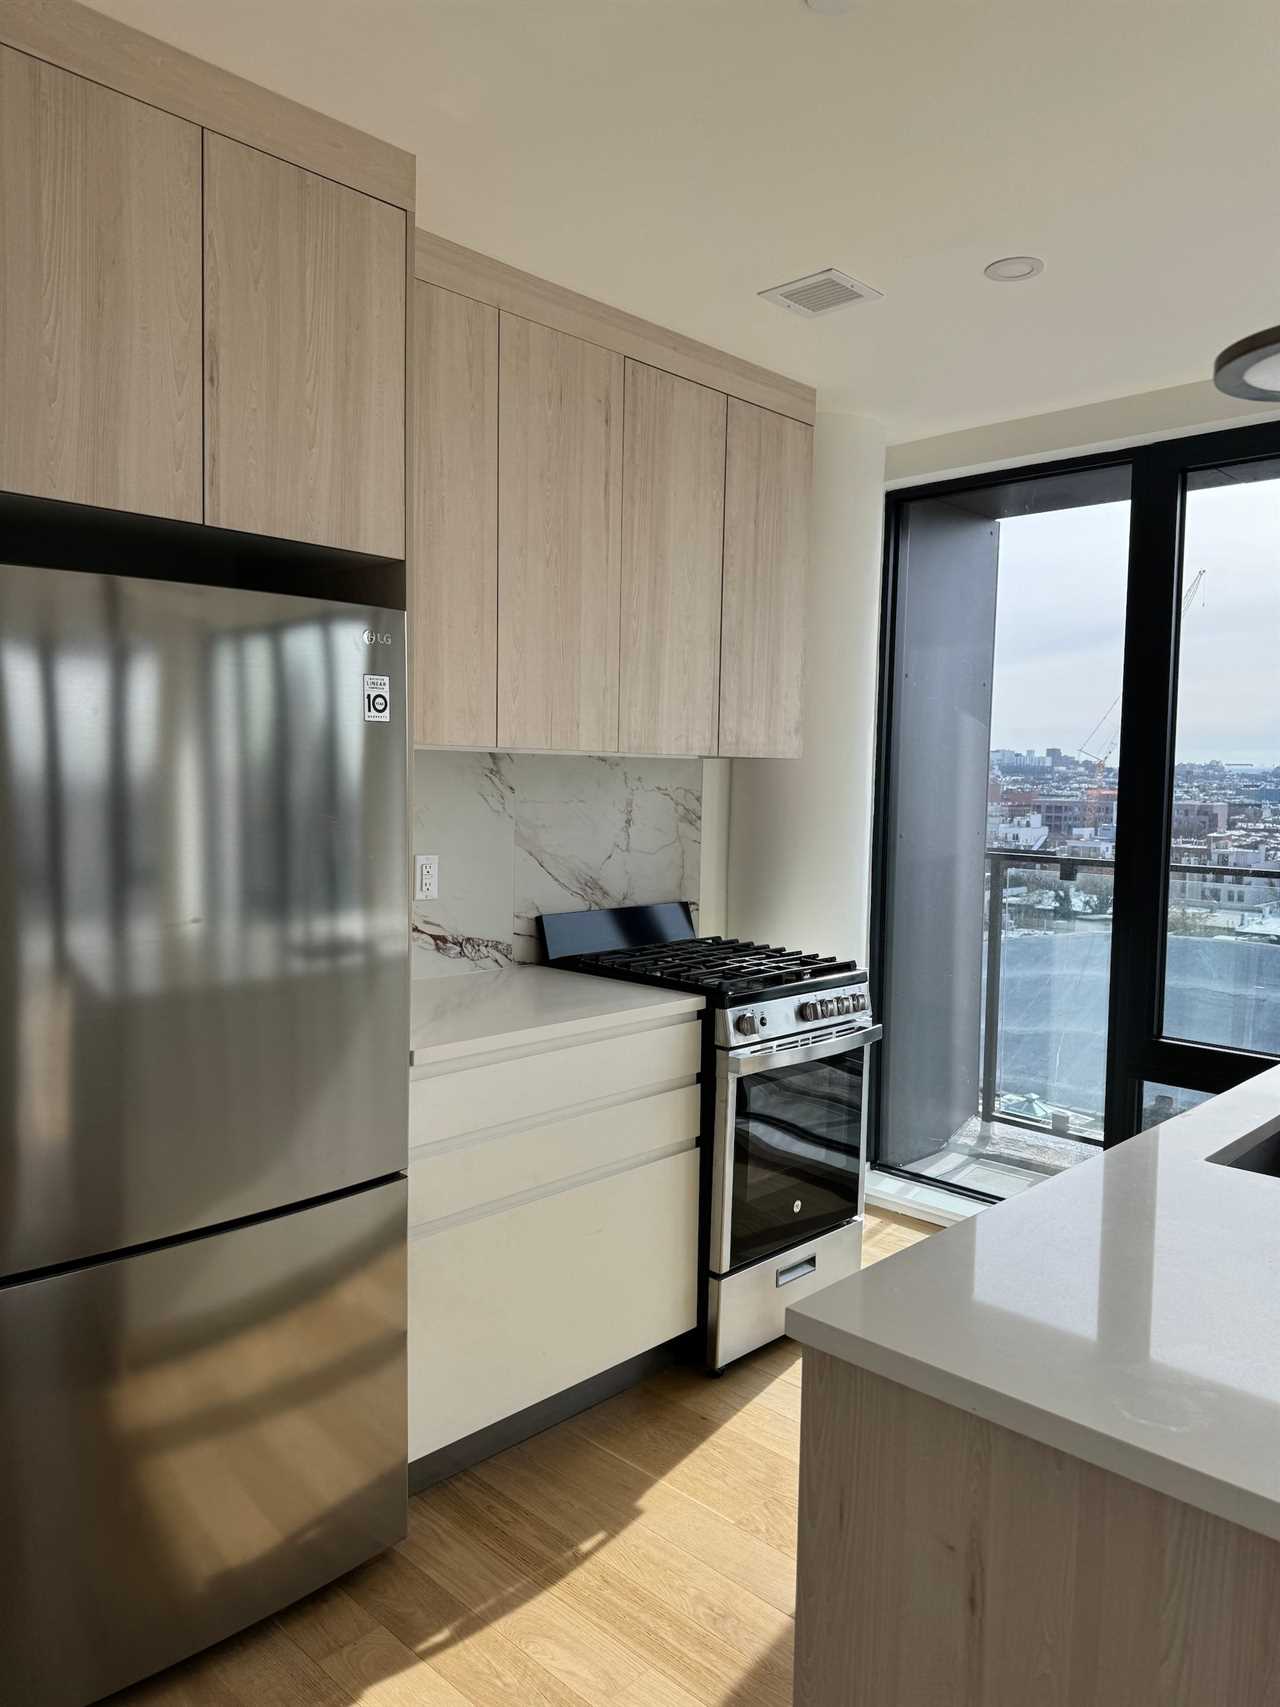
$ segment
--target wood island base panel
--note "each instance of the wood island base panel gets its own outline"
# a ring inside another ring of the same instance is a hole
[[[1276,1707],[1280,1693],[1280,1543],[812,1348],[804,1352],[796,1639],[795,1707]]]

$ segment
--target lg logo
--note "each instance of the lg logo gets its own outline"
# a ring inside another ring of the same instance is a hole
[[[394,637],[388,632],[381,632],[366,628],[363,632],[362,639],[366,645],[391,645]]]

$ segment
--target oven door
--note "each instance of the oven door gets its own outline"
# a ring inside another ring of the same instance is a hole
[[[710,1265],[713,1274],[724,1275],[823,1234],[861,1214],[865,1187],[863,1163],[867,1123],[866,1064],[868,1046],[882,1035],[880,1027],[868,1028],[796,1047],[753,1052],[718,1052],[716,1122],[713,1166]]]

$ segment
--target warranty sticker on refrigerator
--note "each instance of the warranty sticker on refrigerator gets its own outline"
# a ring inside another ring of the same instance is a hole
[[[383,675],[373,675],[365,674],[364,679],[364,720],[372,722],[390,722],[390,677]]]

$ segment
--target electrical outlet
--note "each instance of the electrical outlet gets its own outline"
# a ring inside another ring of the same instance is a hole
[[[415,871],[414,896],[416,900],[427,901],[437,899],[439,895],[439,863],[438,856],[434,854],[420,854],[415,857]]]

